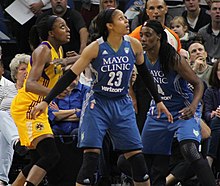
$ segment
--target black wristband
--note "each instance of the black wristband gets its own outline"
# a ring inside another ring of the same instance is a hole
[[[49,93],[44,99],[43,101],[47,102],[48,104],[49,106],[49,104],[54,98],[65,90],[72,82],[72,81],[76,79],[77,75],[70,69],[66,71],[66,72],[58,81]]]
[[[143,81],[150,93],[153,97],[156,103],[162,102],[161,101],[161,99],[158,93],[158,92],[155,82],[154,84],[154,80],[147,67],[145,63],[144,61],[144,63],[140,65],[136,65],[138,73],[139,73]]]

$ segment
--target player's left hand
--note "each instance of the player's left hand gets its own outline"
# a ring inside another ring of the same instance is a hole
[[[43,101],[40,103],[32,109],[30,115],[31,113],[31,119],[35,119],[39,116],[46,111],[46,109],[48,106],[47,102]]]
[[[55,59],[49,63],[52,64],[56,66],[60,65],[64,67],[67,65],[67,58],[61,58],[63,59],[59,58],[60,59]]]
[[[171,114],[163,103],[164,102],[161,102],[157,103],[157,108],[158,114],[157,118],[160,118],[160,116],[162,112],[166,114],[168,118],[168,121],[171,123],[173,123],[173,118],[172,114]]]

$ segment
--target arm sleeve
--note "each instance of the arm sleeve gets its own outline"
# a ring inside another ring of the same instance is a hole
[[[49,104],[55,97],[61,93],[70,85],[72,81],[76,79],[77,76],[70,68],[58,81],[47,96],[45,96],[47,97],[43,100]]]
[[[145,85],[154,99],[156,103],[162,102],[161,101],[161,99],[158,93],[158,91],[155,84],[152,76],[148,70],[146,64],[144,63],[140,65],[136,65],[138,72],[140,75]]]

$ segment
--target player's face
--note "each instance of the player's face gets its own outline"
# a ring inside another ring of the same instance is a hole
[[[59,18],[56,19],[53,26],[52,33],[54,38],[62,44],[64,44],[70,41],[70,30],[66,24],[66,23],[63,19],[59,17]]]
[[[113,23],[112,21],[112,23],[108,23],[108,25],[109,31],[113,31],[120,34],[124,35],[129,34],[130,29],[128,20],[127,19],[124,15],[122,11],[118,10],[115,10],[112,16]]]
[[[141,41],[143,48],[144,51],[148,51],[156,47],[158,43],[159,41],[160,43],[160,39],[156,32],[151,28],[149,27],[143,26],[140,33],[141,39]]]

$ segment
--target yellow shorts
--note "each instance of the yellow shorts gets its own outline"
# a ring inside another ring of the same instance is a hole
[[[11,107],[11,114],[18,129],[21,145],[27,146],[28,147],[32,146],[31,143],[34,139],[40,136],[47,134],[53,134],[48,119],[47,111],[39,116],[36,120],[29,119],[28,114],[29,116],[28,108],[30,108],[29,106],[30,101],[28,102],[26,101],[25,103],[24,99],[18,99],[20,98],[16,96],[12,102]]]

